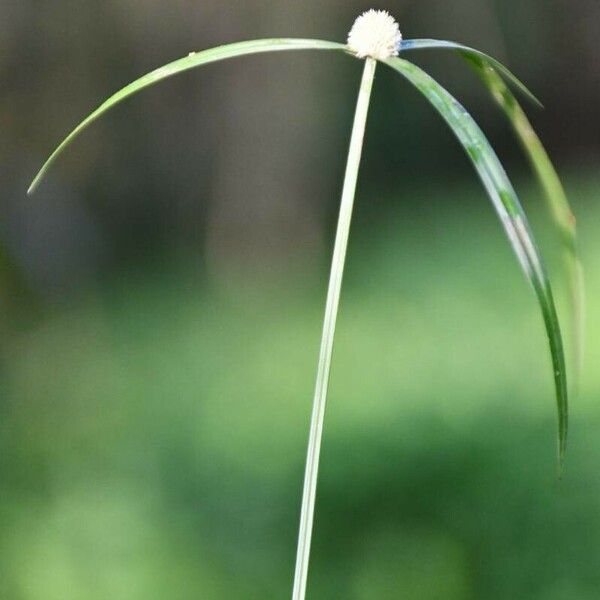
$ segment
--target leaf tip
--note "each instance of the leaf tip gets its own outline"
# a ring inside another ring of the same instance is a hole
[[[40,179],[41,179],[39,173],[33,180],[29,186],[27,190],[27,195],[30,196],[36,191],[39,185]]]
[[[564,455],[560,455],[558,460],[557,473],[557,479],[559,482],[563,480],[563,478],[565,471],[565,459]]]
[[[559,440],[558,456],[557,473],[557,479],[561,481],[565,472],[565,461],[566,457],[567,441],[566,430],[561,433]]]

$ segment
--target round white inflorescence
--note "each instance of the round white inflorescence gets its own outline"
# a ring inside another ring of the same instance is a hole
[[[385,59],[398,55],[402,37],[398,24],[387,11],[371,9],[365,12],[356,19],[349,33],[347,42],[349,49],[355,53],[358,58],[372,57],[378,59]]]

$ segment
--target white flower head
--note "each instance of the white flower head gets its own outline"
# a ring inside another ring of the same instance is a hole
[[[349,49],[355,53],[358,58],[372,57],[378,59],[385,59],[398,55],[402,37],[398,24],[387,11],[371,9],[365,12],[356,19],[349,33],[347,42]]]

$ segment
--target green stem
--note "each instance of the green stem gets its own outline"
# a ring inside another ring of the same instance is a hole
[[[305,600],[306,588],[313,522],[321,442],[336,321],[353,206],[367,116],[376,64],[375,59],[367,58],[365,64],[357,102],[347,162],[328,289],[317,374],[309,436],[299,532],[295,574],[292,600]]]

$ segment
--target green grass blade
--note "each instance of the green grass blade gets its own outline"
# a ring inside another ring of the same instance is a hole
[[[405,51],[425,49],[438,49],[442,48],[455,50],[463,56],[467,58],[473,58],[477,60],[483,60],[492,66],[513,85],[526,97],[535,104],[542,108],[542,104],[523,82],[516,77],[509,69],[496,59],[478,50],[452,41],[431,39],[414,39],[410,40],[402,40],[399,52],[404,53]]]
[[[509,120],[542,187],[549,211],[561,238],[563,270],[567,284],[571,315],[573,389],[577,390],[581,372],[584,342],[585,304],[583,269],[577,247],[576,221],[559,177],[543,145],[518,101],[492,66],[483,59],[469,57],[468,61],[474,68],[490,92]]]
[[[583,270],[577,247],[576,221],[562,185],[555,169],[544,147],[519,103],[503,80],[502,75],[528,97],[539,103],[528,89],[505,67],[495,59],[477,50],[450,41],[425,39],[403,40],[401,50],[446,48],[458,51],[476,71],[509,120],[543,189],[549,211],[560,235],[563,247],[562,258],[564,275],[567,285],[571,316],[571,327],[572,385],[576,393],[581,375],[584,349],[585,299]]]
[[[322,40],[287,38],[277,38],[246,41],[225,45],[194,53],[163,66],[145,75],[126,86],[110,97],[80,123],[51,154],[34,179],[28,190],[29,195],[34,192],[45,175],[56,159],[83,130],[107,111],[123,100],[145,88],[172,76],[197,67],[218,61],[240,56],[275,51],[304,50],[336,50],[347,51],[346,45]]]
[[[503,167],[482,131],[462,105],[436,81],[416,65],[399,58],[393,58],[382,61],[404,76],[424,95],[445,120],[466,151],[478,174],[498,214],[516,255],[538,298],[549,342],[553,368],[558,414],[558,443],[559,467],[562,468],[566,446],[568,423],[568,398],[567,379],[561,333],[550,284],[524,212]]]

